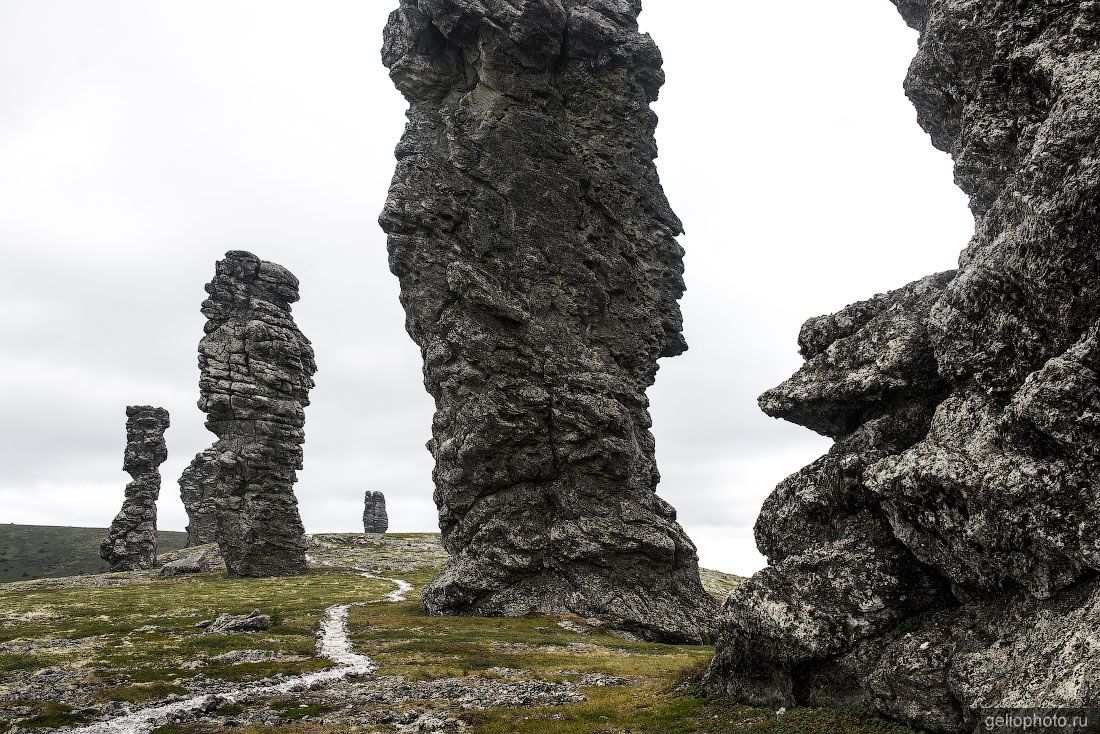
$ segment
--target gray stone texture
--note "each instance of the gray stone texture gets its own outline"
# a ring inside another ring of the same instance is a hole
[[[369,491],[365,492],[363,520],[364,533],[373,534],[384,533],[388,530],[389,524],[385,496],[381,491]]]
[[[187,527],[187,545],[191,547],[217,542],[217,526],[216,509],[214,500],[217,489],[217,466],[215,449],[211,448],[199,453],[184,471],[178,480],[181,498],[189,520]]]
[[[570,613],[604,620],[650,639],[699,641],[711,631],[716,608],[699,581],[696,550],[677,522],[674,508],[655,494],[658,479],[646,390],[655,380],[658,359],[685,352],[678,301],[684,290],[680,221],[668,206],[654,164],[656,115],[649,109],[664,81],[661,56],[651,37],[638,31],[639,0],[402,0],[385,29],[383,59],[396,86],[410,102],[406,131],[396,151],[397,168],[380,224],[387,233],[391,269],[399,278],[408,331],[422,350],[426,387],[437,402],[432,441],[436,503],[449,564],[422,593],[429,613],[520,615],[531,612]]]
[[[123,468],[133,479],[126,486],[123,506],[113,521],[100,548],[100,556],[109,564],[112,571],[126,571],[153,568],[156,562],[157,548],[157,501],[159,497],[161,481],[159,466],[168,458],[164,434],[170,424],[168,412],[162,408],[147,406],[129,406],[126,410],[127,420],[126,429],[127,437]]]
[[[246,615],[235,615],[223,613],[204,626],[206,633],[213,634],[250,633],[270,630],[274,624],[271,617],[263,614],[257,609]]]
[[[294,323],[290,305],[299,299],[298,280],[282,266],[261,260],[249,252],[233,251],[217,263],[215,278],[205,287],[209,296],[201,308],[208,320],[199,346],[200,390],[199,408],[207,414],[206,427],[219,438],[211,448],[199,454],[181,479],[181,493],[192,493],[189,508],[192,535],[208,532],[212,514],[214,531],[229,574],[236,576],[274,576],[304,573],[306,541],[293,490],[297,469],[302,469],[305,415],[316,367],[311,344]],[[209,538],[203,536],[191,538],[195,544]]]
[[[970,732],[985,707],[1100,707],[1100,379],[1100,256],[1100,3],[993,0],[895,0],[906,20],[922,34],[905,88],[934,144],[954,157],[957,182],[970,197],[977,233],[961,256],[958,268],[806,323],[799,340],[806,363],[797,374],[759,399],[763,411],[837,439],[831,452],[782,483],[765,504],[756,527],[757,542],[771,565],[733,592],[723,608],[717,653],[706,680],[711,691],[760,705],[839,704],[872,710],[921,728]]]

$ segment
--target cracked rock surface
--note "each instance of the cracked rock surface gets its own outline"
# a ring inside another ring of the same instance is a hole
[[[422,595],[431,613],[521,615],[537,611],[599,618],[650,639],[700,641],[713,629],[714,603],[700,585],[695,548],[677,522],[674,508],[655,493],[658,479],[646,389],[654,383],[658,359],[685,352],[678,301],[684,290],[680,221],[668,206],[654,164],[656,115],[649,109],[664,81],[661,56],[651,37],[638,31],[639,0],[402,0],[385,29],[383,58],[393,81],[410,103],[406,131],[396,151],[397,167],[381,222],[387,235],[391,269],[399,278],[408,331],[423,352],[425,384],[437,404],[430,449],[435,459],[435,499],[450,563]]]
[[[159,466],[168,458],[164,434],[170,424],[168,412],[163,408],[147,406],[130,406],[126,408],[127,421],[126,428],[127,438],[123,468],[133,479],[126,487],[123,506],[108,530],[108,535],[100,545],[100,557],[110,564],[111,571],[127,571],[153,568],[156,562],[157,540],[157,501],[159,497],[161,481]]]
[[[276,576],[304,573],[306,541],[293,489],[297,470],[302,468],[305,414],[316,368],[312,346],[293,321],[291,305],[299,299],[298,281],[286,268],[242,251],[231,251],[217,265],[214,279],[206,285],[208,296],[201,308],[208,321],[199,348],[200,388],[199,408],[207,414],[206,427],[219,438],[211,448],[200,453],[180,478],[181,489],[190,518],[189,539],[192,545],[208,542],[211,528],[231,576]]]
[[[755,534],[771,565],[734,591],[723,608],[718,652],[706,679],[710,689],[749,702],[771,705],[839,703],[872,710],[919,727],[960,732],[973,730],[980,709],[1004,707],[1084,707],[1100,705],[1100,586],[1100,485],[1100,260],[1097,256],[1100,214],[1100,3],[991,0],[895,0],[905,20],[920,32],[920,46],[905,86],[934,145],[954,156],[957,182],[969,196],[977,228],[955,271],[936,275],[805,324],[799,340],[806,363],[797,374],[759,400],[764,411],[837,439],[831,452],[782,483],[764,505]]]
[[[384,533],[388,530],[389,524],[384,493],[377,491],[365,491],[363,520],[364,532],[369,534]]]
[[[210,448],[198,454],[184,471],[178,480],[181,499],[188,516],[189,523],[186,527],[188,547],[197,546],[217,542],[217,523],[214,500],[217,488],[216,449]]]

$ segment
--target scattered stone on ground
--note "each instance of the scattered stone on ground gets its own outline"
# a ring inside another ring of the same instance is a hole
[[[177,557],[164,563],[159,570],[159,576],[166,578],[188,574],[205,573],[225,569],[224,563],[216,546],[208,546],[204,548],[188,548],[185,553],[177,554]]]
[[[254,610],[246,615],[235,615],[223,613],[211,621],[200,622],[195,626],[203,628],[209,633],[239,633],[263,631],[270,629],[273,624],[271,617],[263,614],[258,610]]]
[[[425,616],[413,603],[389,602],[390,586],[377,577],[408,578],[417,588],[437,573],[447,558],[437,535],[365,534],[310,536],[310,576],[258,579],[242,583],[216,573],[162,578],[156,570],[0,584],[0,628],[8,641],[0,643],[0,667],[32,657],[35,667],[4,668],[0,677],[0,731],[41,714],[89,724],[196,697],[215,696],[196,711],[178,715],[180,729],[273,728],[312,724],[322,727],[390,731],[421,719],[448,722],[461,727],[474,720],[583,717],[602,706],[601,697],[613,692],[660,706],[679,706],[663,698],[665,678],[704,663],[709,648],[622,642],[606,636],[613,632],[596,619],[569,618],[592,628],[591,634],[581,638],[555,625],[561,619],[475,619]],[[331,604],[355,603],[347,620],[351,654],[368,655],[380,665],[377,679],[368,674],[283,695],[258,695],[225,704],[244,685],[272,686],[332,668],[331,658],[320,656],[315,635]],[[226,610],[247,611],[254,605],[270,613],[276,625],[267,631],[238,634],[209,634],[194,624]],[[169,562],[202,552],[218,562],[216,545],[164,553],[159,560]]]

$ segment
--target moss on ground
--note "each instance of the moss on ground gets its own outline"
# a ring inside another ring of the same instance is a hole
[[[14,726],[45,730],[85,721],[79,707],[115,700],[141,705],[189,690],[196,676],[231,682],[253,681],[279,674],[294,675],[331,666],[315,654],[315,635],[322,612],[334,603],[363,602],[350,612],[349,629],[355,648],[379,662],[378,676],[396,675],[421,680],[477,675],[485,677],[516,676],[556,681],[580,681],[584,674],[598,673],[631,679],[633,686],[584,688],[586,702],[537,708],[452,711],[477,734],[597,734],[675,734],[751,732],[782,734],[905,734],[907,730],[875,719],[833,710],[797,709],[778,717],[774,711],[736,706],[725,700],[706,696],[694,685],[713,653],[712,647],[631,642],[597,631],[585,635],[559,626],[560,618],[536,616],[520,618],[431,617],[422,611],[415,591],[401,604],[384,601],[393,586],[346,567],[317,570],[298,578],[231,580],[217,573],[162,580],[151,574],[100,577],[114,585],[33,583],[0,586],[0,642],[10,642],[0,654],[0,680],[45,668],[67,673],[69,682],[54,700],[6,700],[0,692],[0,709],[20,712],[13,718],[0,714],[0,733]],[[346,566],[368,563],[373,573],[399,576],[420,587],[437,573],[444,558],[435,535],[403,534],[383,537],[319,536],[324,545],[310,549],[315,559]],[[285,723],[275,726],[229,726],[207,722],[187,722],[159,727],[154,734],[209,734],[232,731],[243,734],[335,734],[351,731],[393,731],[392,726],[356,729],[330,722],[331,705],[287,696],[263,704]],[[276,625],[266,632],[235,635],[207,634],[194,626],[223,612],[243,614],[256,609],[273,616]],[[262,651],[269,657],[236,665],[221,656],[241,650]],[[246,710],[235,703],[214,713],[223,717],[241,716]]]

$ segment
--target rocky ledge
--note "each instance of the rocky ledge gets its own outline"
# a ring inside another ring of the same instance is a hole
[[[1100,262],[1096,248],[1100,230],[1100,3],[945,0],[896,0],[905,19],[920,32],[920,47],[905,86],[934,145],[954,156],[957,182],[970,197],[977,230],[956,271],[936,275],[806,323],[798,340],[807,363],[794,377],[760,398],[764,411],[837,439],[830,453],[783,482],[766,502],[755,531],[770,566],[735,590],[723,608],[718,652],[706,679],[710,689],[747,702],[772,705],[837,703],[868,709],[922,728],[961,732],[973,730],[980,709],[1016,707],[1094,707],[1100,705],[1100,485],[1100,331]]]

